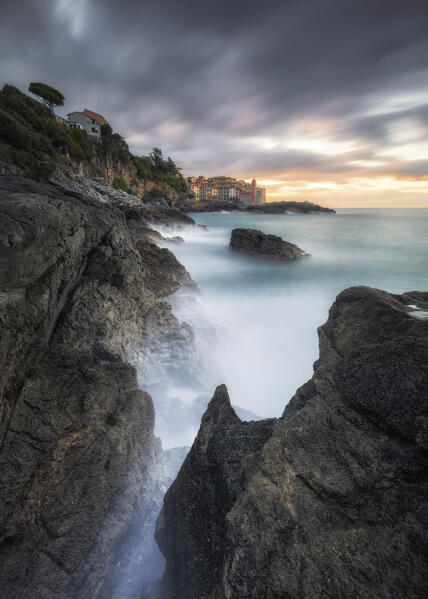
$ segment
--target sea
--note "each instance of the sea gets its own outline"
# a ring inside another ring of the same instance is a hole
[[[218,384],[225,383],[241,418],[248,419],[280,416],[296,389],[312,377],[313,363],[318,357],[318,341],[317,328],[327,320],[329,308],[342,290],[351,286],[366,285],[397,294],[412,290],[428,290],[428,209],[338,209],[336,214],[327,213],[270,215],[237,213],[199,213],[191,215],[197,223],[207,227],[181,233],[186,243],[169,246],[197,283],[200,292],[190,299],[184,290],[171,298],[176,317],[193,325],[205,385],[196,389],[181,383],[173,387],[172,395],[189,407],[195,400],[203,411]],[[270,261],[229,249],[229,241],[232,228],[246,227],[277,235],[301,247],[310,257],[290,262]],[[196,434],[200,415],[192,423],[190,418],[174,422],[174,427],[163,426],[169,419],[160,415],[157,431],[165,447],[190,444]]]
[[[192,214],[195,221],[207,228],[190,229],[177,233],[185,239],[183,244],[167,244],[197,283],[199,291],[183,288],[168,298],[178,319],[191,325],[195,335],[195,369],[178,376],[174,366],[160,384],[142,385],[153,397],[156,415],[155,433],[160,437],[167,455],[177,455],[173,478],[197,433],[202,415],[218,384],[226,383],[232,404],[240,417],[245,420],[280,416],[297,389],[313,375],[313,363],[318,357],[317,328],[327,320],[330,306],[341,291],[349,286],[366,285],[398,294],[410,290],[428,290],[428,209],[347,210],[335,213],[266,215],[237,213],[218,213]],[[266,260],[229,249],[230,233],[235,227],[247,227],[278,235],[309,253],[311,257],[284,263]],[[165,563],[153,540],[154,520],[157,513],[155,509],[144,525],[141,541],[127,560],[126,579],[118,582],[124,597],[137,597],[142,583],[159,578]],[[163,230],[164,235],[171,235],[171,231]]]

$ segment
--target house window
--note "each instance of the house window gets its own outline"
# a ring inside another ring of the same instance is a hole
[[[98,133],[98,129],[96,127],[92,127],[92,132],[94,133]]]

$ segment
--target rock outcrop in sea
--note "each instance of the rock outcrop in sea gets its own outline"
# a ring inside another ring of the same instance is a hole
[[[421,599],[428,596],[428,324],[428,293],[389,294],[375,289],[356,287],[342,291],[331,308],[328,321],[319,330],[320,355],[311,380],[300,388],[287,406],[281,418],[258,422],[241,422],[232,409],[225,386],[218,387],[203,418],[197,438],[166,498],[158,520],[156,538],[167,560],[165,575],[154,592],[157,599],[317,599],[321,597],[375,599]]]
[[[270,234],[266,234],[259,230],[244,228],[237,228],[232,230],[231,234],[229,247],[234,250],[238,250],[250,254],[254,254],[261,257],[276,260],[294,260],[308,255],[296,245],[284,240],[278,236]]]
[[[187,324],[178,322],[163,297],[194,281],[170,252],[143,240],[135,243],[120,208],[128,197],[112,202],[66,186],[65,180],[48,185],[21,178],[0,177],[0,325],[1,329],[0,374],[1,425],[0,430],[0,584],[2,599],[100,599],[124,596],[117,584],[127,572],[124,556],[129,556],[135,529],[140,536],[156,515],[164,490],[158,474],[164,467],[160,441],[154,437],[154,410],[151,396],[141,390],[154,372],[162,369],[163,347],[168,347],[167,360],[183,373],[191,367],[193,356],[193,332]]]
[[[237,199],[229,201],[221,200],[197,201],[191,200],[187,198],[178,198],[174,204],[185,212],[243,212],[265,214],[284,214],[293,213],[302,214],[325,213],[335,213],[334,209],[324,207],[308,201],[300,202],[293,201],[271,202],[260,204],[247,204]]]

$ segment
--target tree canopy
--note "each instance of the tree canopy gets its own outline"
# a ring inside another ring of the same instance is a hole
[[[38,97],[41,102],[53,113],[54,106],[62,106],[65,99],[61,92],[54,88],[46,84],[39,82],[32,82],[29,86],[29,91]]]
[[[154,147],[151,153],[149,153],[149,157],[151,161],[154,168],[158,168],[161,169],[164,163],[163,155],[161,149]]]

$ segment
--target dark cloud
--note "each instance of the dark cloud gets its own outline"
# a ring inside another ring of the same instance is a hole
[[[0,78],[26,89],[30,80],[41,80],[61,88],[67,99],[66,109],[89,107],[103,113],[121,133],[128,137],[134,150],[146,153],[153,145],[161,145],[188,169],[212,171],[239,169],[239,174],[266,172],[274,173],[298,168],[317,171],[344,170],[346,160],[373,159],[381,146],[390,143],[390,124],[409,115],[426,126],[426,113],[422,99],[390,111],[385,102],[405,91],[415,94],[427,92],[428,12],[425,2],[414,0],[405,3],[392,0],[305,0],[230,1],[170,0],[17,0],[2,3],[0,26]],[[260,136],[284,139],[305,118],[316,134],[358,140],[361,154],[339,158],[285,147],[262,150],[254,140]],[[321,133],[315,132],[321,121]]]

